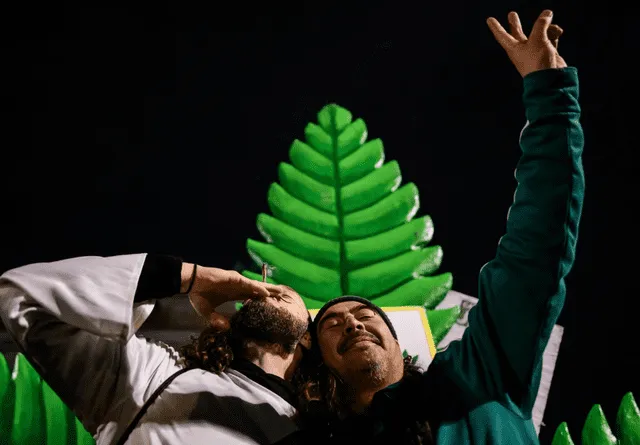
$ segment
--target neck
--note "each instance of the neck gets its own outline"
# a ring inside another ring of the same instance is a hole
[[[352,412],[358,414],[362,414],[366,412],[367,408],[371,405],[373,398],[378,390],[369,390],[367,391],[357,391],[354,397],[353,401],[350,406]]]
[[[393,372],[385,378],[381,378],[380,374],[376,375],[361,375],[360,378],[354,380],[348,387],[352,388],[352,393],[348,395],[350,401],[349,406],[352,412],[359,414],[364,414],[371,404],[376,393],[392,384],[399,382],[402,378],[402,374],[398,372]]]
[[[294,354],[283,353],[280,347],[267,347],[251,343],[245,348],[245,358],[268,373],[286,380],[290,380],[292,372],[290,372],[294,361]]]

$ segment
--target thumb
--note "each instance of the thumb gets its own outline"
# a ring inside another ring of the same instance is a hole
[[[529,39],[537,43],[542,43],[548,40],[547,32],[552,20],[553,14],[552,10],[544,10],[540,15],[536,21],[534,25]]]

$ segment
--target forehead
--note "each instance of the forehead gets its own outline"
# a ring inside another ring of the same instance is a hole
[[[289,286],[281,285],[280,287],[282,288],[284,296],[288,298],[281,302],[285,305],[291,305],[296,306],[302,308],[306,311],[306,306],[300,295],[293,289]]]
[[[292,288],[288,286],[282,285],[279,286],[282,288],[283,292],[284,295],[291,298],[291,301],[299,302],[303,303],[302,299],[298,293]]]
[[[327,311],[323,314],[322,319],[318,321],[320,322],[328,317],[344,314],[351,312],[356,311],[362,308],[367,308],[367,306],[361,302],[352,301],[349,301],[336,304],[327,309]]]

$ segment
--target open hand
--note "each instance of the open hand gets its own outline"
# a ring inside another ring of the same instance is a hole
[[[487,20],[488,25],[497,41],[507,53],[510,59],[522,77],[539,70],[555,68],[566,68],[567,64],[557,51],[558,40],[563,31],[559,26],[551,24],[553,13],[549,10],[544,10],[536,21],[528,38],[524,33],[517,13],[513,12],[509,13],[508,18],[511,33],[507,32],[496,19],[492,17]]]
[[[218,306],[231,301],[243,301],[254,298],[265,298],[269,297],[280,298],[283,293],[282,287],[275,285],[254,280],[245,277],[238,272],[208,267],[198,267],[195,280],[191,291],[189,295],[190,301],[196,312],[207,320],[209,324],[221,330],[228,328],[229,321],[215,310]]]

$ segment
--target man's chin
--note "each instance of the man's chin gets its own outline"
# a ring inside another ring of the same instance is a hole
[[[349,379],[352,383],[359,382],[358,384],[376,384],[383,378],[382,373],[384,357],[380,353],[379,346],[374,343],[371,347],[352,349],[350,354],[344,356],[350,370],[348,374],[352,375]]]

